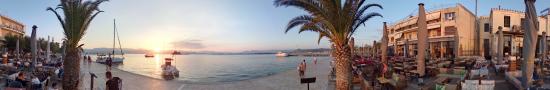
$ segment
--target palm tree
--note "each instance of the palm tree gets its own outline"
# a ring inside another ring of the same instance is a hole
[[[14,51],[16,47],[17,40],[20,39],[20,36],[19,36],[8,34],[9,35],[5,36],[3,40],[0,40],[3,44],[2,47],[3,45],[3,47],[8,49],[8,51]]]
[[[63,83],[63,90],[77,90],[78,88],[80,69],[80,56],[81,48],[84,44],[79,44],[79,42],[84,35],[89,25],[96,15],[97,16],[102,11],[98,9],[99,5],[108,0],[85,0],[87,1],[79,0],[60,0],[60,4],[55,9],[51,7],[47,8],[48,11],[52,11],[57,17],[63,29],[66,40],[66,46],[67,46],[65,50],[67,54],[66,54],[63,62],[64,66],[65,73],[62,81]],[[64,18],[55,10],[60,9],[64,12],[63,13]]]
[[[350,39],[359,26],[363,25],[366,21],[376,16],[382,17],[382,15],[378,13],[373,12],[365,14],[366,10],[371,7],[378,7],[382,9],[382,6],[378,4],[365,4],[365,0],[345,0],[343,4],[341,0],[275,0],[274,5],[278,7],[283,6],[287,7],[289,6],[296,7],[308,12],[310,14],[298,16],[294,18],[288,23],[285,33],[291,29],[295,27],[300,26],[299,33],[306,31],[316,32],[319,33],[318,43],[323,38],[328,38],[331,44],[332,52],[332,56],[334,56],[336,73],[336,90],[349,90],[351,85],[351,59],[350,61],[351,54]]]

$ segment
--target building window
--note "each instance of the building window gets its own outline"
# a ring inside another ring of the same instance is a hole
[[[449,13],[445,13],[445,20],[454,20],[455,18],[455,12],[451,12]]]
[[[484,26],[484,30],[485,32],[489,32],[490,31],[490,27],[489,23],[485,23]]]
[[[455,35],[457,30],[457,28],[453,26],[448,26],[446,27],[445,28],[445,32],[444,30],[445,33],[443,34],[448,35]]]
[[[510,27],[510,16],[504,16],[504,27]]]

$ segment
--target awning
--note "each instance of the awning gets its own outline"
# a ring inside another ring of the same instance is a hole
[[[427,15],[427,21],[435,19],[439,19],[441,15],[440,12],[434,12],[436,13],[431,13]]]

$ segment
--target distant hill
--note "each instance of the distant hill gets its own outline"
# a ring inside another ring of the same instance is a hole
[[[250,54],[274,54],[278,52],[293,53],[297,53],[316,52],[323,52],[330,51],[330,49],[324,48],[319,48],[315,49],[304,49],[284,50],[251,50],[239,52],[226,52],[206,51],[178,51],[185,54],[206,54],[225,55],[231,55]],[[90,49],[84,49],[84,52],[88,54],[108,53],[110,53],[112,52],[112,48],[94,48]],[[145,54],[151,52],[151,51],[143,49],[137,49],[127,48],[123,48],[122,51],[126,54]],[[170,50],[166,50],[168,51],[163,51],[160,53],[169,53],[174,52]],[[120,50],[119,49],[115,49],[115,54],[120,54]]]
[[[84,49],[84,52],[90,54],[105,53],[110,53],[112,52],[112,48],[94,48],[90,49]],[[144,54],[150,51],[143,49],[135,49],[127,48],[123,48],[122,51],[126,54]],[[120,54],[120,49],[115,49],[115,54]]]

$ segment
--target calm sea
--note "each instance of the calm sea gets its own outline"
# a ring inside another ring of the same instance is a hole
[[[297,65],[304,59],[311,64],[313,57],[294,56],[288,57],[277,57],[274,55],[267,54],[263,55],[178,55],[174,56],[175,60],[174,64],[180,72],[180,77],[175,79],[188,83],[207,84],[228,82],[245,80],[268,76],[289,70],[295,70]],[[126,54],[124,64],[116,66],[117,68],[134,73],[156,78],[162,79],[161,74],[161,65],[164,64],[164,58],[171,57],[173,55],[161,54],[157,54],[152,58],[145,58],[143,54]],[[326,57],[315,57],[319,60],[330,60],[330,58],[325,56]]]

